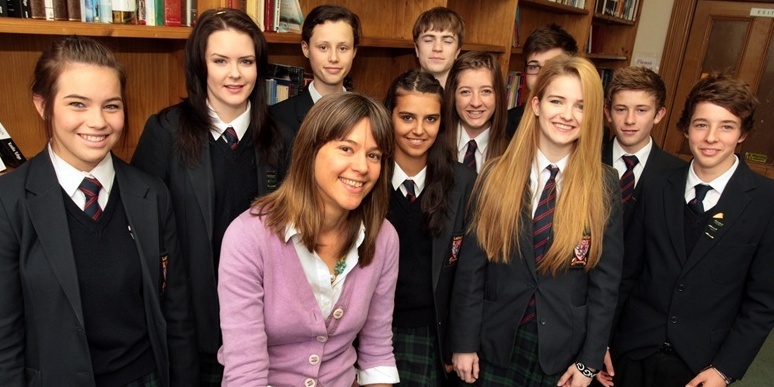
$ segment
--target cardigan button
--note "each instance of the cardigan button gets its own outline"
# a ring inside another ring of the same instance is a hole
[[[314,354],[309,357],[309,362],[311,365],[315,365],[319,364],[320,359],[318,355]]]
[[[317,336],[317,338],[316,338],[318,342],[324,343],[328,341],[328,337],[326,336],[320,335],[322,336]]]
[[[304,381],[304,386],[307,387],[315,387],[316,385],[316,381],[312,378],[306,378]]]
[[[334,310],[333,315],[334,319],[340,319],[343,315],[344,314],[344,310],[341,308],[336,308],[338,309]]]

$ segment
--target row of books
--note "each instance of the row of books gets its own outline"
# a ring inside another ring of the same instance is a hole
[[[614,17],[630,21],[634,21],[636,17],[638,6],[639,8],[639,0],[597,0],[595,13]]]
[[[549,0],[552,2],[572,6],[578,8],[585,8],[585,0]]]
[[[606,96],[608,87],[612,79],[614,72],[614,70],[609,68],[597,67],[598,72],[599,72],[605,94]]]
[[[303,67],[269,63],[266,84],[266,92],[267,104],[272,105],[281,102],[300,93],[306,85],[311,82],[312,78],[305,76]]]
[[[124,24],[134,24],[154,26],[190,26],[196,15],[196,0],[0,0],[0,17],[8,17],[27,18],[45,20]]]
[[[228,7],[243,10],[256,21],[263,31],[300,33],[304,18],[299,0],[228,0]]]
[[[506,83],[507,107],[509,109],[524,104],[529,93],[526,88],[525,79],[521,72],[515,71],[511,71],[507,74]]]

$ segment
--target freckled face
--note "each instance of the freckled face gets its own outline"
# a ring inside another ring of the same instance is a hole
[[[80,171],[89,172],[101,162],[119,139],[124,126],[124,103],[121,96],[121,87],[119,77],[116,70],[106,67],[80,63],[67,64],[57,80],[57,93],[53,99],[51,147],[54,152],[66,162]],[[42,116],[45,106],[44,101],[38,97],[32,97],[38,111]]]
[[[372,133],[371,124],[369,118],[362,118],[353,128],[344,139],[330,141],[321,147],[316,156],[314,165],[315,179],[318,190],[318,197],[324,207],[326,216],[335,218],[341,216],[358,207],[377,182],[380,174],[382,153],[377,144]]]

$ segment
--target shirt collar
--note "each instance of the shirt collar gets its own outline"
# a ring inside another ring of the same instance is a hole
[[[310,95],[312,99],[315,104],[322,98],[322,96],[317,90],[314,85],[316,84],[313,80],[309,85],[308,88]],[[347,92],[346,88],[342,87],[342,92]]]
[[[538,174],[547,168],[548,166],[553,164],[555,166],[559,169],[560,175],[564,172],[568,162],[569,158],[569,154],[564,157],[555,163],[551,163],[543,153],[537,148],[537,161],[536,165]]]
[[[651,137],[649,137],[648,142],[645,146],[638,151],[632,154],[627,153],[621,146],[617,138],[613,141],[612,156],[612,161],[615,162],[621,159],[622,156],[627,155],[631,155],[636,156],[639,164],[644,166],[646,163],[653,146],[653,141]]]
[[[49,141],[47,148],[59,183],[68,196],[72,197],[79,188],[81,183],[85,177],[92,177],[98,180],[108,195],[111,191],[115,175],[115,171],[110,151],[97,166],[90,171],[80,171],[68,163],[54,152]]]
[[[221,120],[208,101],[207,102],[207,106],[209,111],[209,115],[212,120],[213,128],[211,128],[211,133],[214,139],[218,140],[229,126],[233,127],[239,140],[241,141],[245,134],[249,126],[251,119],[251,104],[249,100],[247,102],[246,110],[231,122],[227,123]]]
[[[689,170],[685,189],[686,195],[690,189],[692,191],[697,184],[703,184],[710,185],[712,189],[721,194],[739,165],[739,158],[734,154],[734,164],[724,173],[713,180],[714,181],[706,182],[702,181],[696,174],[694,170],[694,164],[695,160],[692,160]]]
[[[490,134],[490,127],[481,132],[479,135],[474,138],[476,142],[478,152],[482,154],[486,154],[486,149],[488,145],[488,141]],[[467,149],[467,144],[471,139],[468,134],[465,130],[461,123],[459,123],[457,133],[458,131],[458,151],[461,152]]]
[[[410,179],[413,180],[415,187],[415,192],[416,196],[420,195],[425,185],[425,182],[427,166],[424,167],[417,175],[412,177],[407,175],[400,167],[397,163],[393,163],[395,167],[393,172],[392,181],[392,185],[395,190],[398,190],[406,179]]]

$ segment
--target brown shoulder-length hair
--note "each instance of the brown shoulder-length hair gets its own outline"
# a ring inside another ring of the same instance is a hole
[[[357,240],[361,224],[365,226],[365,239],[358,249],[360,266],[365,267],[371,263],[375,254],[376,238],[387,212],[389,200],[386,167],[392,160],[393,135],[390,117],[383,106],[374,99],[355,93],[338,93],[323,97],[314,105],[305,118],[294,141],[289,171],[283,184],[274,192],[255,201],[252,207],[253,214],[265,217],[265,225],[280,238],[284,238],[286,226],[293,224],[300,234],[304,245],[313,252],[324,220],[324,215],[314,174],[316,157],[319,151],[327,142],[343,140],[362,119],[369,119],[373,136],[382,154],[380,165],[382,173],[371,191],[365,197],[358,208],[349,212],[347,219],[347,230],[346,241],[338,255],[343,256]]]
[[[461,73],[466,70],[488,69],[492,76],[492,83],[495,94],[495,111],[490,120],[491,124],[486,156],[487,160],[500,156],[508,145],[508,139],[505,131],[507,116],[505,86],[497,57],[493,54],[486,52],[470,51],[462,54],[455,60],[447,78],[444,95],[444,104],[445,114],[443,118],[444,124],[449,128],[451,147],[456,153],[459,124],[461,120],[455,106],[456,90],[459,85],[459,78]]]
[[[128,117],[125,94],[126,84],[126,77],[123,65],[118,61],[112,51],[102,44],[90,38],[73,35],[53,42],[50,47],[43,52],[37,62],[33,74],[33,78],[31,86],[33,97],[42,99],[44,108],[43,117],[47,139],[51,139],[53,135],[53,114],[54,100],[58,91],[58,79],[67,66],[76,63],[92,65],[108,68],[114,70],[119,81],[121,90],[121,97],[124,103],[124,128],[128,127],[127,123]]]
[[[252,40],[255,53],[257,72],[254,88],[248,97],[251,107],[249,128],[252,128],[252,144],[263,162],[274,167],[278,166],[285,151],[279,130],[273,120],[269,118],[265,89],[265,82],[268,64],[268,46],[263,34],[252,18],[242,11],[228,8],[206,10],[200,14],[185,46],[185,72],[187,96],[180,105],[182,110],[175,145],[175,149],[184,165],[193,166],[199,162],[201,150],[208,140],[207,136],[214,125],[207,106],[207,80],[208,74],[206,58],[207,45],[210,37],[214,32],[232,30],[247,34]]]
[[[540,101],[551,83],[560,76],[571,76],[580,80],[583,98],[583,118],[580,126],[580,135],[570,153],[567,166],[562,173],[562,190],[559,196],[554,214],[552,243],[539,267],[540,272],[554,274],[568,267],[574,248],[584,236],[590,236],[592,240],[586,270],[593,268],[600,259],[606,223],[610,215],[610,200],[621,200],[612,196],[617,191],[612,187],[605,187],[603,167],[600,162],[603,121],[603,90],[598,73],[593,64],[583,58],[562,55],[547,62],[540,72],[536,85],[528,101]],[[530,172],[536,159],[540,133],[539,120],[529,105],[514,138],[503,155],[486,166],[474,189],[478,200],[472,223],[481,244],[491,262],[507,263],[511,261],[513,252],[519,249],[519,236],[531,221]]]

